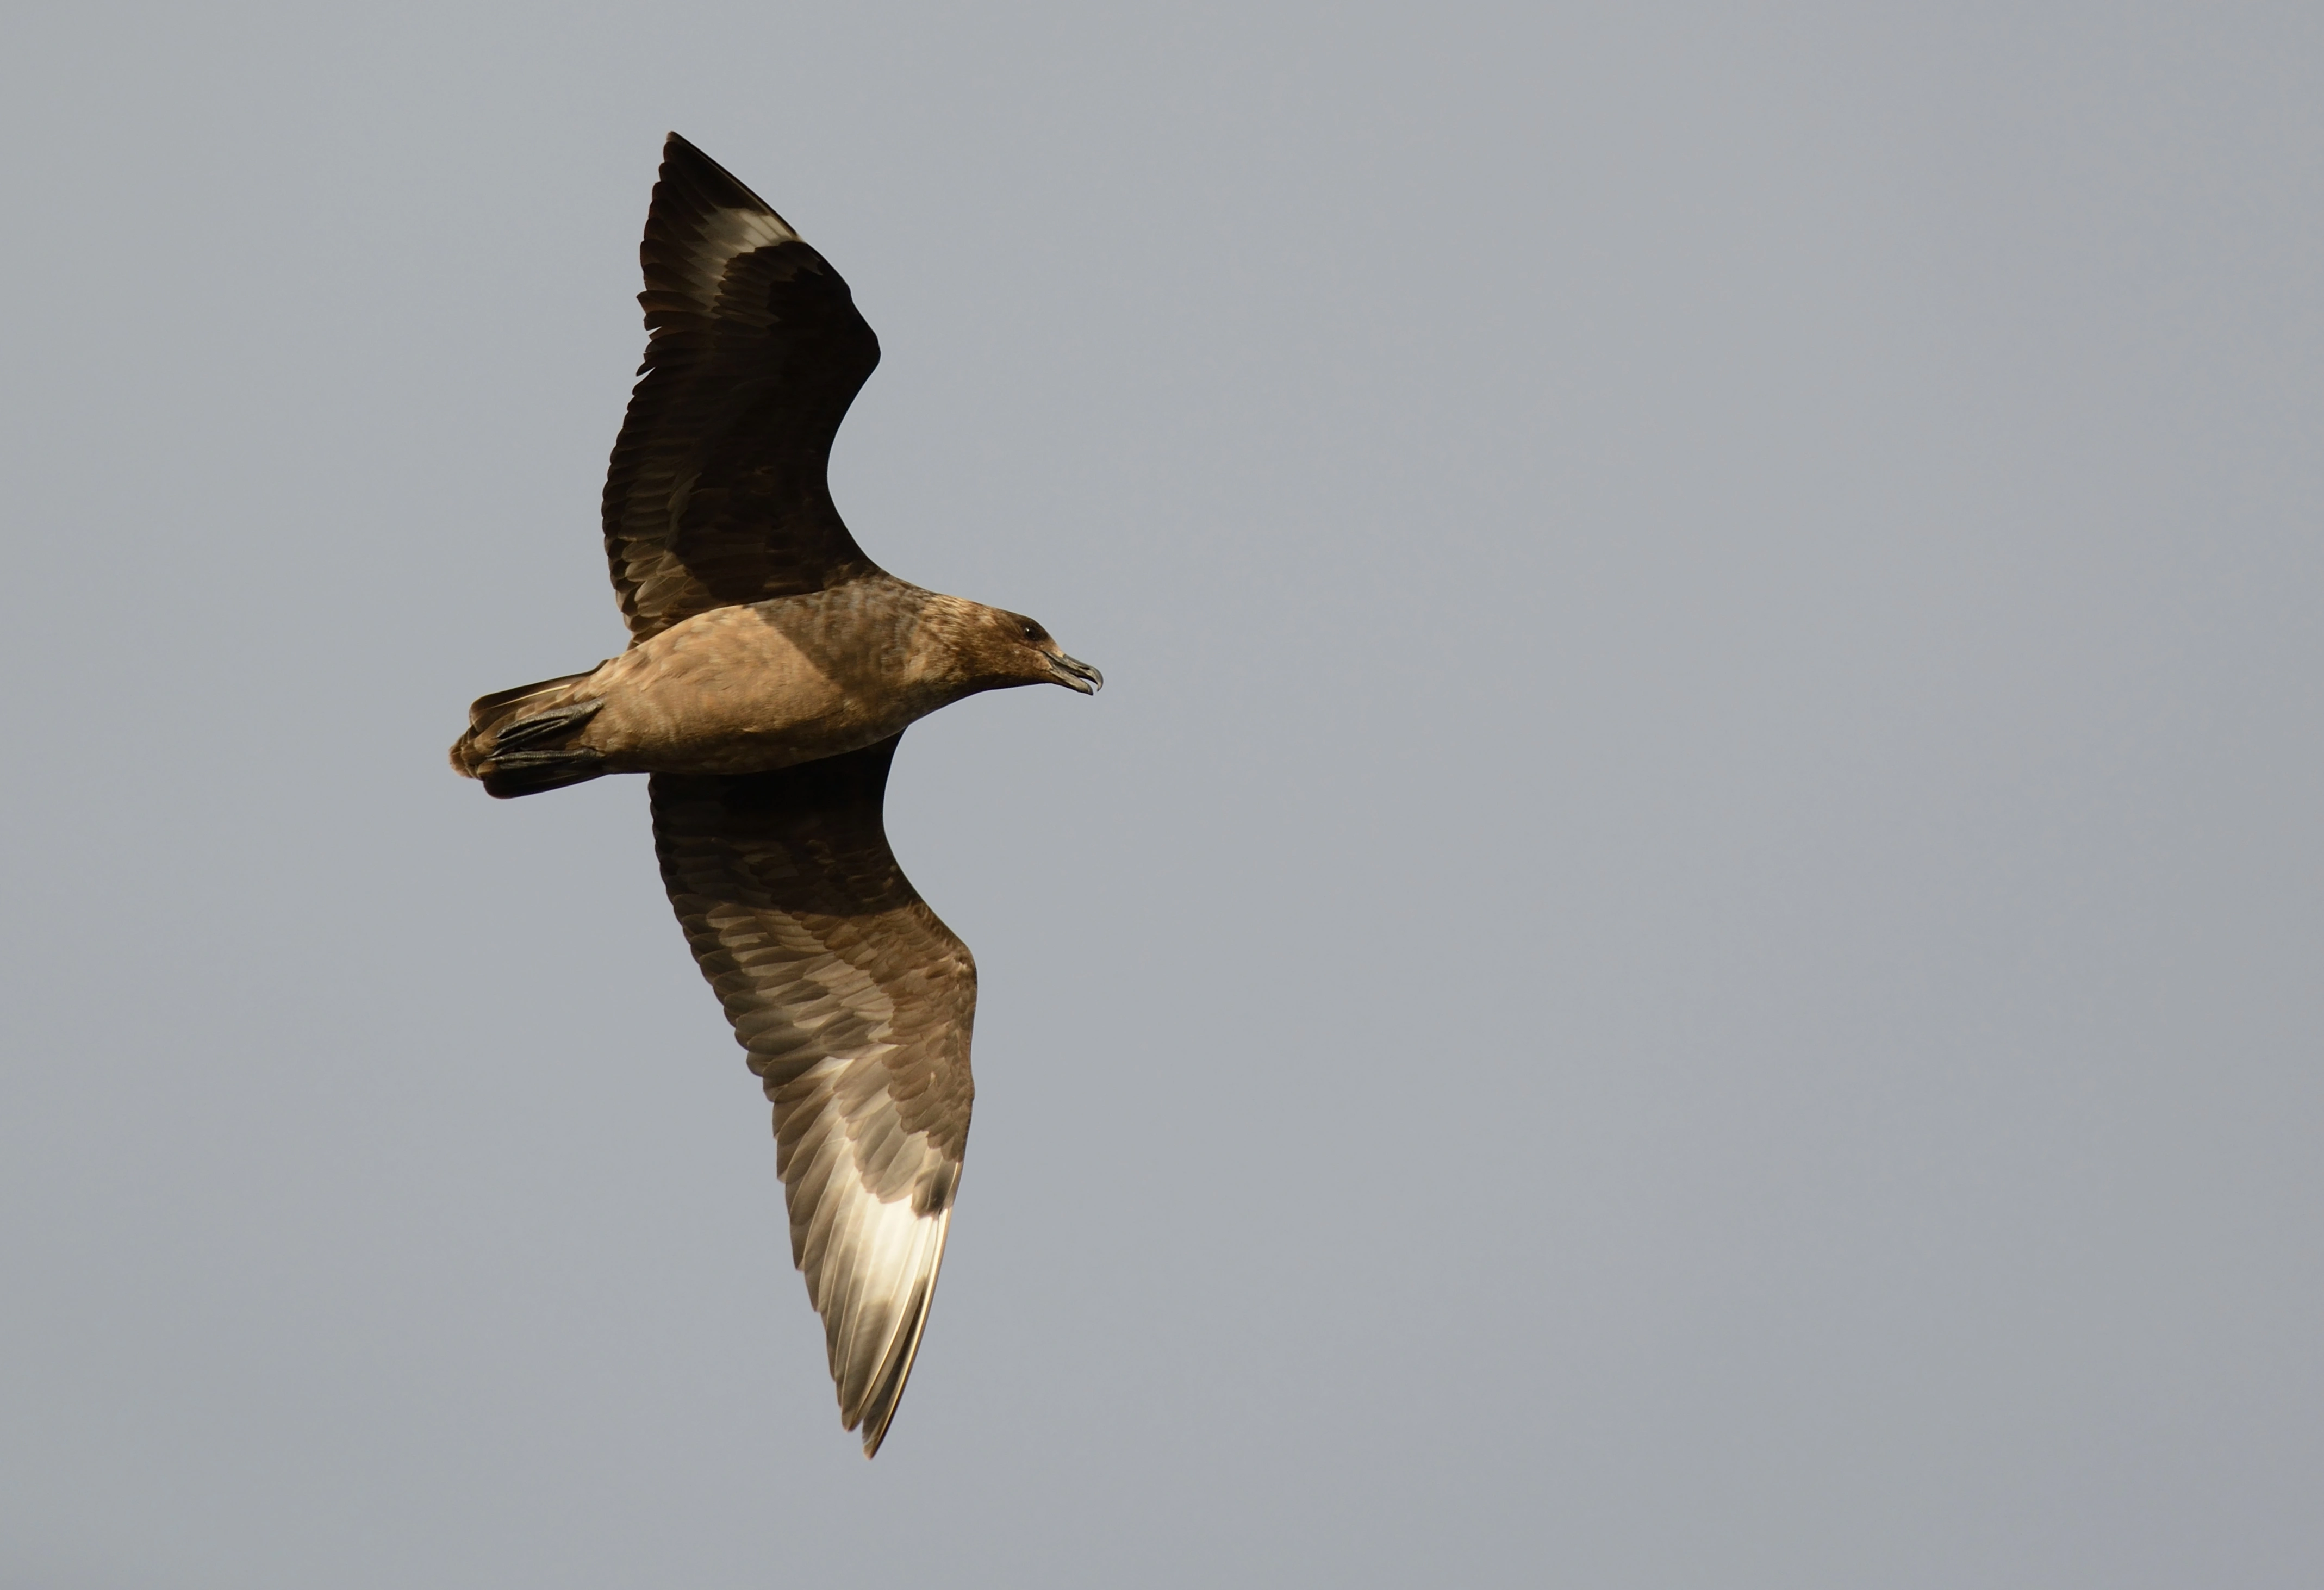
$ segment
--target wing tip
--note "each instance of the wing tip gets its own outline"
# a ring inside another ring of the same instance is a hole
[[[851,1412],[842,1402],[843,1428],[854,1431],[861,1424],[863,1452],[866,1460],[875,1457],[888,1434],[914,1367],[925,1333],[947,1244],[951,1210],[948,1205],[934,1216],[936,1225],[926,1281],[918,1290],[917,1306],[902,1329],[892,1337],[883,1365],[875,1372],[860,1406]]]
[[[674,130],[666,133],[657,185],[657,198],[669,189],[675,198],[673,184],[682,182],[720,207],[753,208],[781,221],[774,207],[692,142]]]

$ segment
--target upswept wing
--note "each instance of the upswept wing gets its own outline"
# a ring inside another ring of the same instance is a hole
[[[692,948],[773,1104],[779,1171],[787,1190],[794,1257],[823,1321],[844,1423],[875,1454],[892,1418],[918,1348],[938,1273],[974,1093],[968,1062],[976,982],[973,957],[905,879],[887,842],[881,815],[884,787],[899,736],[854,753],[770,773],[736,777],[653,776],[650,784],[657,845],[666,885]]]
[[[841,278],[774,210],[685,139],[669,134],[641,245],[649,347],[609,467],[603,517],[613,579],[635,644],[702,611],[825,588],[872,570],[841,519],[827,491],[826,463],[837,426],[880,358],[878,343]]]

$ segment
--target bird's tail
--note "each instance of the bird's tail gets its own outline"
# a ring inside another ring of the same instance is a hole
[[[485,695],[471,704],[468,728],[450,749],[450,761],[456,773],[483,781],[488,794],[498,798],[512,798],[587,781],[604,775],[603,753],[571,742],[603,704],[602,699],[571,699],[567,688],[590,677],[595,669]]]

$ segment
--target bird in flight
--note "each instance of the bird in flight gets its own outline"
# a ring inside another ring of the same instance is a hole
[[[632,638],[625,652],[591,669],[476,700],[451,761],[496,798],[527,795],[617,773],[645,773],[661,875],[689,944],[770,1100],[795,1262],[824,1324],[843,1423],[876,1454],[912,1368],[936,1282],[971,1117],[974,960],[904,878],[883,833],[883,793],[900,733],[916,719],[978,691],[1049,683],[1093,695],[1103,681],[1028,617],[908,584],[872,563],[843,523],[827,489],[826,459],[842,417],[879,360],[879,345],[842,279],[772,207],[675,133],[669,136],[641,244],[648,351],[610,462],[602,517],[613,581]]]

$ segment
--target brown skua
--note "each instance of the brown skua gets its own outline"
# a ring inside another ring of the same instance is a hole
[[[838,274],[772,209],[691,144],[670,134],[643,236],[647,356],[611,462],[604,504],[604,538],[631,646],[595,669],[480,698],[451,754],[454,767],[501,798],[525,795],[617,773],[647,773],[658,855],[681,926],[770,1100],[795,1260],[823,1321],[844,1424],[877,1452],[910,1373],[936,1281],[970,1120],[974,960],[904,878],[883,833],[883,791],[899,737],[915,719],[980,691],[1048,682],[1093,694],[1102,680],[1026,617],[909,585],[870,562],[839,518],[825,481],[828,454],[842,417],[879,359],[878,343]]]

